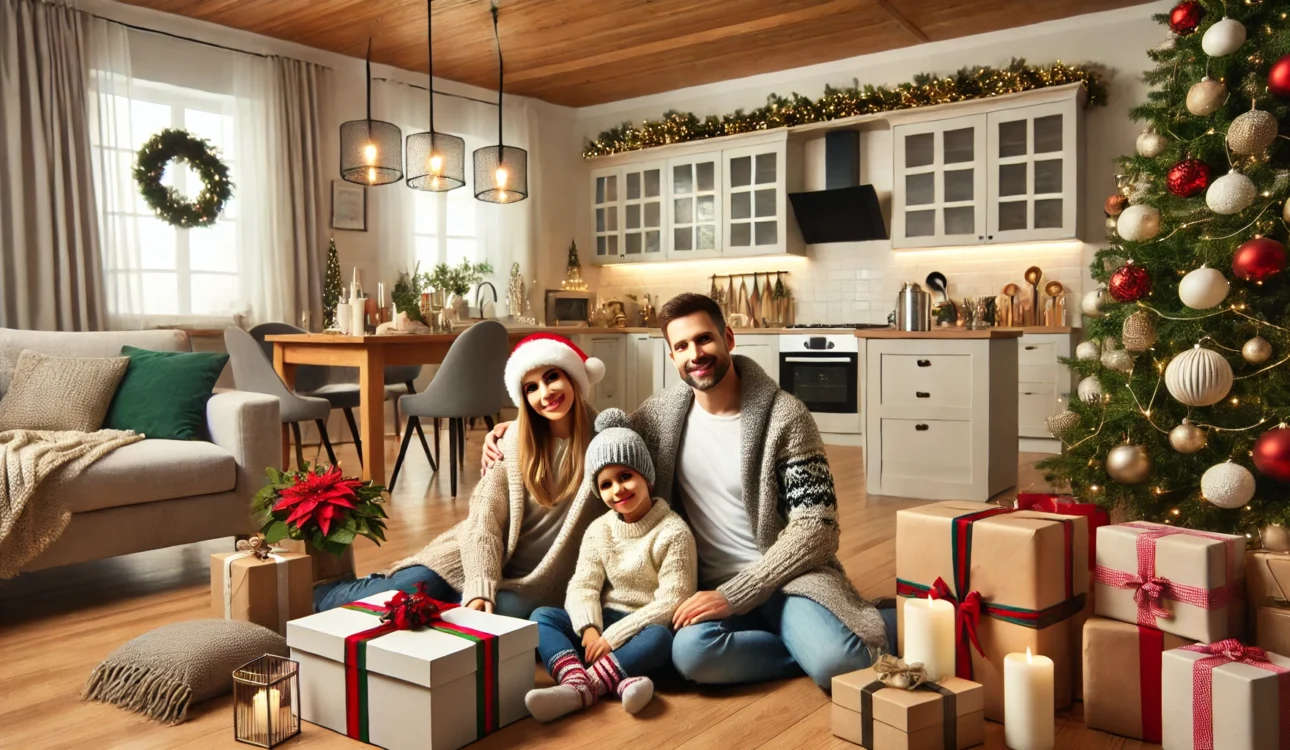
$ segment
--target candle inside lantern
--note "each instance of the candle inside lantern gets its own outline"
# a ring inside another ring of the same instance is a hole
[[[955,666],[954,607],[949,601],[932,599],[929,594],[928,599],[906,599],[904,605],[904,648],[903,657],[907,663],[922,662],[930,680],[935,681],[954,674]]]
[[[1053,660],[1044,656],[1033,656],[1029,648],[1025,654],[1014,653],[1006,655],[1004,665],[1005,745],[1013,750],[1052,750],[1055,746],[1054,671]]]
[[[281,716],[281,697],[278,688],[270,688],[258,691],[252,696],[251,723],[254,737],[268,739],[270,731],[269,718],[272,713],[273,727],[278,733],[282,733]]]

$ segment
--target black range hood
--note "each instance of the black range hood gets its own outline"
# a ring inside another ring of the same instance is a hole
[[[859,185],[858,133],[854,131],[837,131],[826,134],[826,190],[790,194],[789,198],[805,243],[814,244],[884,240],[889,239],[876,192],[871,185]]]

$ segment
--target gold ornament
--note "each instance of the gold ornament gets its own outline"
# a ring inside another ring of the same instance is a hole
[[[1251,110],[1234,119],[1227,132],[1227,143],[1232,152],[1245,155],[1260,153],[1272,145],[1278,135],[1278,124],[1275,117],[1269,111]]]
[[[1256,365],[1262,364],[1270,358],[1272,351],[1270,343],[1260,336],[1256,336],[1243,344],[1241,351],[1242,356],[1248,363]]]
[[[1106,460],[1106,470],[1108,475],[1119,484],[1134,485],[1144,482],[1150,475],[1153,465],[1152,459],[1147,451],[1143,446],[1126,443],[1117,446],[1110,451]]]
[[[1115,371],[1127,373],[1133,369],[1134,361],[1132,355],[1127,351],[1123,349],[1112,349],[1103,353],[1100,360],[1103,366]]]
[[[1259,534],[1264,549],[1274,552],[1290,552],[1290,529],[1280,524],[1270,524],[1260,529]]]
[[[1050,416],[1046,418],[1045,423],[1048,430],[1053,437],[1063,440],[1079,425],[1080,420],[1079,415],[1074,412],[1066,410]]]
[[[1168,139],[1164,136],[1156,132],[1152,129],[1148,129],[1139,135],[1136,141],[1136,149],[1139,155],[1149,158],[1154,158],[1164,151],[1168,145]]]
[[[1125,350],[1132,352],[1139,352],[1148,350],[1156,341],[1156,326],[1153,318],[1146,311],[1140,310],[1127,317],[1122,328],[1122,342]]]
[[[1228,94],[1227,88],[1223,83],[1213,80],[1206,76],[1190,88],[1186,97],[1186,108],[1192,114],[1198,116],[1206,116],[1218,110],[1226,101]]]
[[[1170,431],[1168,438],[1171,446],[1179,453],[1189,455],[1196,453],[1205,447],[1207,443],[1207,434],[1201,429],[1192,424],[1189,419],[1183,419],[1181,423]]]
[[[1287,200],[1283,205],[1282,216],[1283,220],[1290,224],[1290,200]]]

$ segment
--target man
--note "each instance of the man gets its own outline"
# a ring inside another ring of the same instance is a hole
[[[806,672],[819,686],[828,690],[832,676],[868,667],[879,652],[895,650],[895,610],[878,611],[859,596],[836,559],[839,537],[833,481],[818,430],[805,405],[782,389],[752,360],[731,353],[736,344],[719,307],[707,296],[685,293],[666,302],[658,316],[672,361],[685,382],[650,398],[632,414],[633,427],[647,440],[656,468],[655,494],[669,501],[690,523],[698,548],[700,591],[681,604],[674,616],[673,661],[680,674],[695,682],[717,684],[763,681]],[[496,455],[494,437],[489,436],[485,460]]]

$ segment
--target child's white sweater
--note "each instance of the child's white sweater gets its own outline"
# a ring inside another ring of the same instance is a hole
[[[625,523],[616,512],[602,515],[589,525],[583,538],[574,575],[569,584],[565,605],[575,631],[581,634],[587,627],[595,627],[615,650],[650,624],[657,624],[670,628],[672,616],[677,608],[697,590],[697,556],[694,538],[686,523],[661,498],[654,498],[651,510],[636,523]],[[603,628],[602,607],[632,614],[607,628]]]

